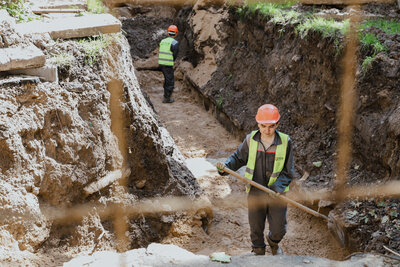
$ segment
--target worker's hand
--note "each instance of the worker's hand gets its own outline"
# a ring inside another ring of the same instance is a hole
[[[225,164],[221,162],[219,162],[216,164],[216,168],[217,168],[219,173],[224,173],[224,170],[223,169],[225,168]]]

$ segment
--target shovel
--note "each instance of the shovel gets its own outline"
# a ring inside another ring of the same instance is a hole
[[[346,240],[346,236],[342,227],[333,217],[329,217],[320,213],[301,204],[283,195],[278,194],[272,190],[253,181],[242,176],[228,168],[224,167],[222,170],[243,181],[277,198],[310,214],[323,219],[328,223],[328,227],[334,237],[338,242],[342,248],[345,246]]]

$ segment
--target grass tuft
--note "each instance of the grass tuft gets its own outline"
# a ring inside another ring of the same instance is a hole
[[[94,37],[90,37],[87,39],[82,39],[77,42],[82,46],[82,47],[86,55],[85,63],[91,65],[89,66],[93,66],[96,61],[97,63],[98,57],[99,56],[101,56],[105,54],[106,50],[106,48],[110,45],[116,40],[116,36],[114,35],[104,35],[102,34]]]
[[[0,9],[4,9],[8,12],[10,16],[14,17],[17,21],[18,22],[28,22],[34,20],[41,18],[40,17],[31,12],[30,6],[31,4],[24,0],[3,0],[1,1],[0,2]]]
[[[379,40],[377,36],[373,33],[368,31],[372,28],[378,28],[387,34],[392,35],[396,34],[400,34],[400,22],[393,20],[388,20],[381,19],[377,20],[370,20],[364,21],[360,27],[360,32],[359,36],[361,45],[365,48],[372,47],[372,55],[366,57],[362,64],[362,69],[364,73],[372,64],[375,59],[377,54],[381,52],[386,52],[389,50]]]
[[[87,2],[88,12],[94,14],[103,14],[108,12],[108,11],[107,7],[103,4],[102,0],[87,0]]]
[[[331,19],[327,19],[319,17],[314,17],[307,19],[301,23],[296,27],[296,31],[303,39],[307,35],[310,30],[320,32],[324,38],[337,36],[337,34],[345,35],[349,29],[350,24],[348,19],[340,22]]]
[[[75,61],[76,60],[74,56],[66,53],[67,52],[64,52],[53,56],[49,61],[50,64],[58,66],[71,66]]]

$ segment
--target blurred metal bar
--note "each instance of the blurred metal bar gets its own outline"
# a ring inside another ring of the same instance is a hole
[[[361,19],[360,16],[360,6],[352,6],[352,12],[350,18],[350,28],[346,38],[346,44],[345,53],[343,59],[343,66],[342,71],[343,73],[341,89],[341,93],[338,128],[338,146],[337,169],[337,177],[335,187],[338,198],[341,198],[340,194],[347,181],[347,170],[351,162],[352,146],[352,139],[354,119],[354,105],[356,97],[355,87],[356,81],[357,57],[357,52],[359,44],[359,40],[357,34],[357,30]]]

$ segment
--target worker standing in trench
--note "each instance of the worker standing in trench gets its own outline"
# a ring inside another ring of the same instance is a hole
[[[163,103],[173,103],[175,99],[171,98],[173,92],[174,86],[174,62],[177,57],[179,50],[179,45],[177,40],[175,40],[178,33],[178,28],[174,25],[170,25],[168,28],[168,37],[161,40],[159,47],[159,53],[158,60],[159,66],[164,76],[164,92]]]
[[[235,171],[241,167],[246,165],[245,177],[271,189],[277,193],[286,193],[289,189],[289,185],[293,178],[294,174],[294,163],[292,142],[288,135],[281,133],[276,130],[279,124],[280,116],[278,109],[274,105],[266,104],[259,108],[255,118],[258,124],[259,130],[255,130],[248,134],[243,142],[231,156],[229,156],[225,163],[217,163],[217,168],[220,175],[227,175],[222,168],[227,167]],[[251,186],[246,188],[248,195],[248,215],[251,234],[252,250],[256,255],[265,255],[265,246],[264,237],[265,221],[267,218],[269,225],[269,232],[266,238],[268,243],[271,248],[272,255],[284,254],[282,250],[278,245],[286,233],[286,220],[287,204],[267,194],[256,187]]]

